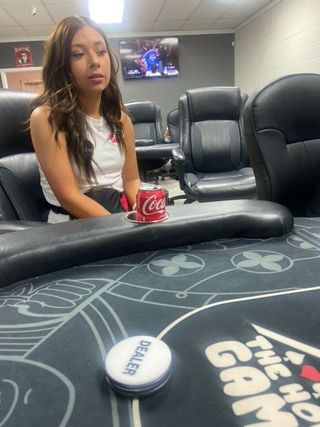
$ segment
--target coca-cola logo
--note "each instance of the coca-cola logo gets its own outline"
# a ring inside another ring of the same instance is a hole
[[[155,214],[156,213],[160,213],[165,210],[166,202],[165,204],[165,199],[158,199],[156,195],[151,195],[150,197],[146,199],[142,205],[142,214],[146,216]]]

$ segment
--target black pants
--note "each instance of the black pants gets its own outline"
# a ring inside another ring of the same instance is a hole
[[[120,201],[120,197],[121,193],[111,188],[93,188],[88,191],[84,194],[86,195],[100,204],[111,213],[118,213],[126,211],[122,206]]]
[[[110,188],[93,188],[84,193],[84,194],[94,200],[108,210],[111,214],[123,212],[125,211],[120,201],[121,193],[114,189]],[[75,218],[67,211],[63,208],[52,205],[50,207],[53,212],[60,214],[69,215],[71,220]]]

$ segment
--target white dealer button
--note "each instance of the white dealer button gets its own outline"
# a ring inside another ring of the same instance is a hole
[[[107,378],[110,384],[118,391],[130,394],[149,392],[162,386],[169,377],[172,360],[172,355],[168,345],[156,337],[146,336],[135,336],[121,341],[111,348],[106,358],[105,367]]]

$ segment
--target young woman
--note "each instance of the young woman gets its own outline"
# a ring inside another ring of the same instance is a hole
[[[100,27],[88,18],[72,16],[65,19],[58,24],[46,43],[43,68],[44,91],[34,102],[30,122],[31,137],[38,160],[42,187],[46,199],[51,206],[47,222],[57,222],[66,221],[72,218],[83,218],[101,216],[134,208],[136,195],[140,184],[135,151],[133,124],[125,111],[116,78],[118,64],[113,55],[105,35]]]

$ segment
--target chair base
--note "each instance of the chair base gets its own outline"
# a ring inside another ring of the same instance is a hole
[[[161,185],[161,181],[165,181],[166,178],[169,178],[178,179],[177,173],[172,163],[172,160],[168,160],[164,165],[157,169],[149,170],[140,170],[140,177],[142,181],[147,182],[151,182],[157,185]]]

